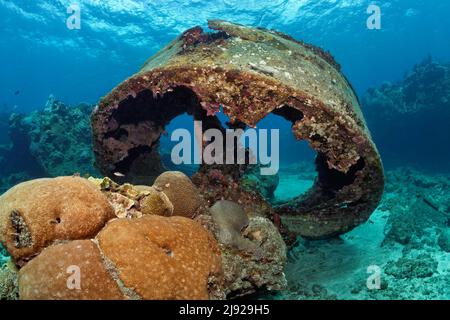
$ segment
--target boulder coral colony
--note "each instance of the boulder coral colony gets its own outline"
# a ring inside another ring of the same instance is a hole
[[[377,151],[371,140],[352,89],[329,54],[276,32],[249,28],[220,21],[210,21],[210,27],[220,32],[206,35],[198,27],[187,31],[150,60],[139,73],[127,80],[102,100],[93,115],[94,149],[98,168],[107,178],[91,178],[99,175],[92,165],[94,161],[87,122],[93,106],[84,105],[70,109],[52,97],[43,111],[27,116],[13,116],[9,122],[12,147],[3,151],[0,161],[16,168],[17,173],[1,184],[6,185],[44,175],[56,177],[69,174],[75,167],[85,178],[77,176],[34,180],[15,186],[0,197],[0,241],[10,257],[0,269],[0,298],[16,299],[224,299],[250,294],[260,289],[279,290],[287,288],[285,269],[287,261],[286,246],[295,234],[310,238],[321,238],[346,232],[365,221],[379,202],[383,189],[383,172]],[[264,180],[255,175],[252,166],[202,166],[191,179],[180,172],[166,171],[158,151],[159,138],[166,124],[177,115],[185,112],[203,121],[203,126],[223,129],[214,115],[219,103],[232,120],[232,127],[252,126],[270,112],[281,115],[292,122],[294,135],[309,142],[318,152],[316,163],[318,174],[315,185],[307,194],[282,205],[272,206],[270,202],[279,180],[277,176]],[[67,285],[67,268],[76,265],[84,276],[81,290],[70,290]],[[394,215],[386,242],[391,238],[398,242],[414,233],[393,225],[402,219]],[[22,154],[35,165],[22,170],[21,164],[8,163],[11,154]],[[439,245],[448,248],[448,233],[441,231]],[[387,270],[393,274],[398,266],[393,262]],[[123,172],[125,177],[113,175],[117,171]],[[50,160],[45,154],[56,154]]]

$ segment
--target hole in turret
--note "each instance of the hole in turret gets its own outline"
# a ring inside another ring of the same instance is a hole
[[[314,160],[316,153],[308,144],[306,141],[296,139],[292,131],[293,124],[303,118],[302,112],[294,108],[288,106],[284,106],[275,110],[257,123],[257,129],[266,130],[268,138],[267,145],[267,154],[272,162],[268,166],[277,166],[273,162],[278,161],[278,171],[272,175],[262,175],[259,165],[247,171],[243,178],[244,184],[250,190],[256,188],[263,197],[271,203],[276,205],[285,203],[306,193],[313,185],[317,175],[314,165]],[[278,130],[279,140],[272,139],[272,135],[271,130]],[[278,156],[272,153],[278,151]],[[272,147],[273,142],[278,144]]]

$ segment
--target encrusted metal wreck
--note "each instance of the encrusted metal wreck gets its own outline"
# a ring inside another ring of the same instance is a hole
[[[379,155],[364,121],[358,100],[351,86],[330,54],[278,32],[215,20],[209,22],[209,27],[217,32],[205,33],[199,26],[188,30],[147,61],[140,71],[122,83],[102,99],[92,118],[94,137],[94,148],[97,164],[102,173],[120,182],[149,183],[164,169],[159,152],[159,140],[164,128],[173,118],[186,112],[203,123],[203,130],[210,128],[224,129],[215,115],[221,106],[230,120],[230,127],[253,127],[270,113],[280,115],[292,124],[292,132],[296,138],[306,140],[318,154],[316,161],[318,176],[313,187],[307,194],[273,209],[259,195],[250,195],[239,188],[239,177],[243,167],[225,168],[203,165],[194,180],[202,190],[209,191],[211,200],[224,198],[221,187],[201,184],[211,183],[209,170],[222,171],[225,177],[234,181],[234,188],[227,187],[227,196],[243,204],[247,211],[251,207],[265,208],[273,217],[275,222],[280,222],[291,232],[310,238],[321,238],[346,232],[368,219],[381,198],[384,182],[383,169]],[[115,171],[125,175],[114,176]]]

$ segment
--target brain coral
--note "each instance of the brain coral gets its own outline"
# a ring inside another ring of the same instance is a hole
[[[181,172],[175,171],[168,171],[161,174],[154,182],[154,186],[161,189],[167,196],[172,203],[174,208],[173,213],[174,216],[182,216],[192,218],[201,204],[201,198],[199,195],[199,191],[187,176]]]
[[[78,240],[62,244],[57,244],[49,247],[20,270],[19,277],[20,299],[197,299],[222,298],[219,288],[222,278],[220,252],[214,239],[201,225],[189,219],[181,217],[164,217],[151,215],[136,219],[116,219],[111,221],[98,235],[96,240]],[[80,281],[79,290],[67,286],[69,275],[67,269],[74,266],[79,269]]]
[[[43,250],[40,255],[31,261],[20,270],[19,275],[19,291],[20,299],[32,300],[43,299],[88,299],[92,300],[101,299],[117,299],[124,298],[117,284],[110,276],[105,269],[101,255],[95,243],[90,240],[77,240],[68,243],[53,245]],[[70,280],[71,272],[78,272],[73,266],[79,270],[80,280],[80,289],[75,288],[69,289],[68,280]]]
[[[38,253],[47,246],[56,240],[65,240],[84,239],[95,236],[114,215],[112,208],[102,193],[96,189],[94,185],[85,179],[77,177],[60,177],[53,179],[40,179],[27,182],[17,185],[0,197],[0,241],[17,263],[25,261]]]
[[[141,201],[140,203],[142,214],[151,214],[165,216],[172,216],[174,211],[174,207],[170,200],[164,192],[160,191],[153,187],[149,187],[145,189],[147,194]]]
[[[111,221],[98,236],[99,245],[104,254],[115,267],[124,286],[128,288],[134,288],[135,294],[144,299],[205,299],[212,298],[209,291],[209,285],[215,280],[220,281],[222,276],[220,252],[215,240],[201,225],[192,220],[182,217],[165,217],[149,215],[139,219],[122,219]]]

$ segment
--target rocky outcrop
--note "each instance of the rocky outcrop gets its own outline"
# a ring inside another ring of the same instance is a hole
[[[413,165],[423,168],[449,172],[448,160],[450,156],[449,140],[450,134],[450,77],[450,64],[437,63],[430,58],[415,66],[401,81],[394,83],[387,83],[377,88],[370,89],[362,99],[363,110],[376,143],[379,147],[384,160],[389,166],[400,165]]]
[[[81,104],[75,107],[68,106],[50,96],[44,109],[33,113],[29,115],[15,115],[11,117],[11,131],[19,131],[27,136],[30,142],[29,150],[40,166],[44,169],[48,176],[54,177],[58,176],[69,175],[77,172],[83,175],[92,175],[96,173],[93,167],[93,156],[91,144],[92,139],[89,124],[89,116],[93,109],[93,105]]]
[[[74,106],[69,106],[50,96],[44,108],[29,114],[10,114],[8,127],[4,131],[9,133],[9,144],[0,147],[0,194],[18,183],[40,177],[55,177],[79,173],[83,175],[98,175],[94,165],[94,159],[92,149],[92,137],[89,122],[89,118],[94,106],[85,104]]]

